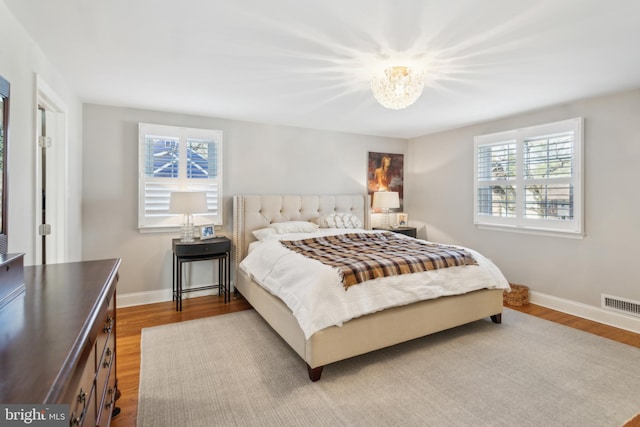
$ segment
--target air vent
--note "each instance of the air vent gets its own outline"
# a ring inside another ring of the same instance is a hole
[[[602,300],[602,307],[608,309],[619,312],[635,316],[640,317],[640,302],[624,298],[603,294],[601,294]]]

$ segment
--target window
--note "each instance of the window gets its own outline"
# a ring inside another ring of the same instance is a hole
[[[180,215],[169,214],[169,199],[171,191],[207,191],[208,214],[194,214],[196,223],[205,224],[222,224],[222,132],[215,130],[197,129],[139,123],[139,193],[138,226],[140,230],[179,226],[181,221]]]
[[[583,119],[577,118],[564,121],[493,134],[483,135],[474,137],[474,223],[482,227],[537,232],[565,233],[569,235],[583,236],[582,211],[582,179]]]

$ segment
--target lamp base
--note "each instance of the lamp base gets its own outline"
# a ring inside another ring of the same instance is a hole
[[[194,227],[190,225],[183,225],[181,228],[181,242],[186,243],[190,243],[195,241],[194,235],[195,235],[194,231]]]
[[[383,208],[383,213],[381,218],[381,222],[380,226],[385,229],[389,229],[391,228],[389,210],[388,208]]]

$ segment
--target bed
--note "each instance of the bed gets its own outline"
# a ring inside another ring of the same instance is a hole
[[[311,221],[332,213],[348,213],[359,218],[364,229],[369,229],[367,195],[239,195],[234,197],[234,214],[233,231],[235,275],[234,286],[263,318],[306,363],[309,377],[313,382],[320,379],[324,366],[342,360],[488,317],[495,323],[501,323],[503,296],[506,280],[500,288],[484,289],[396,306],[356,317],[337,325],[329,326],[309,334],[309,330],[303,327],[287,304],[256,281],[241,265],[255,241],[254,231],[264,229],[275,223],[284,223],[292,221]]]

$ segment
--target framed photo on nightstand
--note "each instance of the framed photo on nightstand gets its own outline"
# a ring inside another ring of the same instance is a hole
[[[200,236],[200,240],[204,240],[216,237],[215,236],[215,230],[214,225],[203,225],[202,227],[201,225]]]
[[[398,226],[403,227],[409,226],[408,225],[408,214],[404,213],[398,213],[397,216],[397,222]]]

